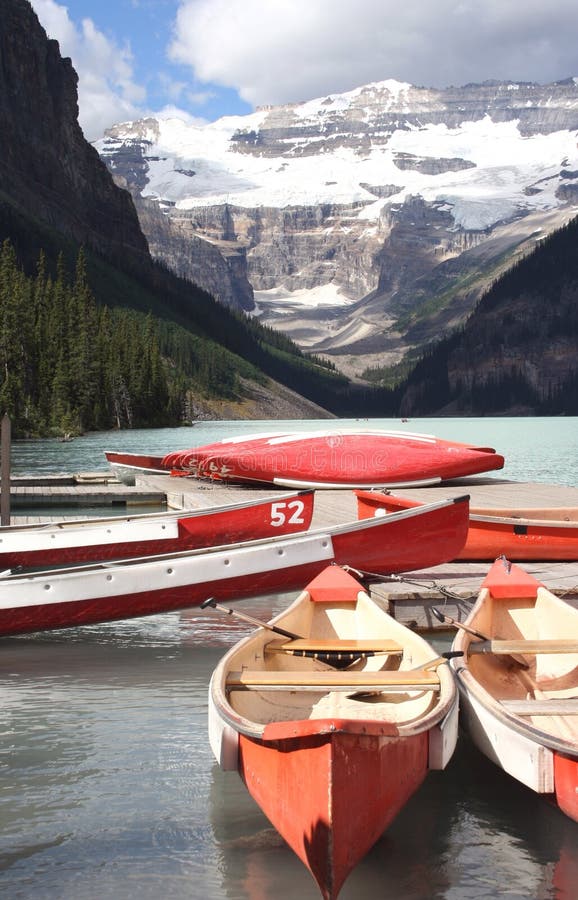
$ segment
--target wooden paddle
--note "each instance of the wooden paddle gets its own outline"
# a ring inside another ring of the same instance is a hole
[[[435,607],[430,608],[434,616],[441,622],[445,624],[449,624],[456,628],[460,629],[482,641],[491,643],[492,639],[488,636],[462,623],[451,617],[444,614]],[[525,669],[529,668],[528,664],[522,657],[511,654],[505,654],[503,658],[508,658],[512,660],[519,666]]]
[[[407,672],[410,677],[412,673],[420,672],[425,672],[431,669],[437,669],[441,664],[446,663],[453,658],[460,657],[464,655],[462,651],[447,651],[433,658],[425,663],[421,663],[411,669],[405,670],[393,670],[400,672]],[[382,693],[382,690],[369,690],[367,691],[359,691],[349,695],[347,699],[360,700],[367,698],[374,698],[376,694]]]
[[[259,620],[249,615],[242,613],[220,604],[213,598],[208,598],[201,604],[200,608],[205,609],[211,607],[225,613],[236,617],[250,624],[261,627],[291,639],[301,639],[300,635],[294,633],[284,629]]]
[[[420,664],[414,668],[414,670],[436,668],[440,665],[447,662],[452,659],[455,658],[463,657],[463,651],[448,651],[440,654],[439,656],[435,657],[426,663]]]

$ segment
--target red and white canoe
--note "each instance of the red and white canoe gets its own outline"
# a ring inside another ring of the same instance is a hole
[[[288,433],[225,440],[219,443],[171,453],[156,463],[172,473],[232,482],[269,484],[286,487],[315,489],[411,486],[418,487],[501,468],[505,460],[492,449],[438,439],[431,435],[377,430],[330,430]],[[128,454],[106,452],[107,461],[116,467],[134,465]],[[153,457],[143,457],[150,463]]]
[[[191,510],[53,522],[34,525],[13,525],[0,527],[0,569],[36,566],[67,565],[75,563],[179,552],[305,531],[311,526],[314,498],[314,492],[292,492],[267,498],[253,499],[230,505]]]
[[[216,666],[209,687],[209,737],[215,757],[223,768],[237,771],[260,808],[313,875],[325,900],[335,900],[346,878],[421,785],[430,769],[444,769],[455,748],[458,731],[458,702],[454,679],[448,666],[422,638],[389,616],[345,570],[333,565],[314,578],[285,612],[233,647]]]
[[[438,564],[455,556],[466,537],[469,501],[467,497],[446,500],[384,518],[353,522],[298,534],[205,549],[35,572],[6,574],[0,578],[0,635],[67,627],[131,618],[198,606],[208,596],[230,600],[289,590],[300,586],[332,561],[371,573],[388,574]]]
[[[476,746],[495,763],[526,786],[556,804],[568,816],[578,823],[578,611],[555,595],[528,573],[505,559],[499,559],[492,566],[482,585],[477,601],[455,638],[452,649],[464,655],[454,661],[465,724]]]
[[[496,508],[479,508],[470,506],[470,519],[467,540],[457,559],[472,561],[492,561],[502,555],[513,561],[578,561],[578,508],[566,507],[504,509]],[[357,491],[358,517],[363,518],[418,507],[422,502],[377,491]]]

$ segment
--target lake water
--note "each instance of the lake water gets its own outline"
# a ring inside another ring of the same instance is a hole
[[[548,482],[578,486],[578,417],[545,418],[495,418],[438,419],[417,419],[406,422],[390,419],[352,420],[328,420],[203,422],[189,428],[105,432],[85,435],[66,443],[55,440],[13,442],[12,474],[73,472],[107,470],[105,450],[123,450],[129,452],[148,452],[161,455],[171,450],[201,445],[233,435],[275,431],[358,426],[362,428],[376,427],[401,431],[433,434],[442,438],[493,447],[506,458],[506,464],[500,475],[518,480]]]
[[[0,898],[46,900],[188,900],[195,897],[210,900],[316,900],[320,895],[310,875],[261,814],[235,773],[222,773],[214,763],[207,741],[207,687],[211,672],[225,650],[248,631],[235,619],[194,611],[0,641]],[[456,753],[445,772],[430,773],[424,785],[346,882],[339,900],[400,900],[522,898],[575,900],[578,895],[578,826],[488,762],[461,736]],[[374,420],[369,424],[438,434],[443,437],[492,445],[506,456],[506,477],[578,485],[578,421],[574,419],[431,419],[404,423]],[[13,444],[12,472],[93,471],[106,468],[104,449],[163,451],[218,439],[232,432],[294,428],[296,423],[205,423],[194,428],[91,435],[67,443],[34,441]],[[286,606],[289,596],[243,601],[240,610],[265,620]],[[442,638],[435,639],[436,648],[447,646]]]

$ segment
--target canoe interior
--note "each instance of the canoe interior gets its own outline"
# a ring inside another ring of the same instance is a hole
[[[578,716],[572,713],[572,702],[578,695],[578,651],[572,649],[567,652],[527,652],[511,656],[492,653],[468,654],[468,667],[472,676],[498,708],[503,705],[510,715],[521,716],[526,726],[533,727],[578,747]],[[535,598],[521,597],[506,598],[493,596],[490,590],[484,589],[477,604],[478,613],[467,623],[480,632],[494,638],[517,641],[516,649],[524,650],[524,641],[566,639],[578,636],[578,612],[540,585]],[[466,651],[473,639],[467,636],[456,642],[456,649],[460,643]],[[548,713],[547,701],[553,702],[552,713]],[[566,705],[571,715],[560,715]]]
[[[531,526],[537,526],[541,524],[561,526],[578,526],[578,507],[521,507],[517,508],[497,507],[481,507],[470,505],[470,518],[475,521],[487,521],[492,524],[519,524]],[[359,518],[377,514],[378,510],[383,513],[418,507],[422,505],[422,501],[394,495],[387,491],[366,491],[360,490],[355,492],[357,498]]]
[[[451,672],[443,663],[435,670],[440,682],[436,690],[417,683],[409,689],[399,690],[394,687],[376,691],[352,686],[350,690],[329,690],[325,688],[297,690],[224,690],[234,715],[242,719],[244,733],[262,733],[265,726],[275,722],[322,719],[371,720],[391,725],[395,733],[411,734],[414,726],[421,731],[437,722],[446,713],[454,691]],[[421,667],[435,658],[435,652],[422,638],[395,621],[358,586],[349,600],[315,602],[308,591],[304,591],[287,612],[275,621],[284,628],[310,641],[314,647],[323,642],[349,650],[352,640],[372,646],[388,640],[391,650],[357,658],[347,666],[346,673],[396,672]],[[227,654],[224,674],[243,671],[286,674],[289,685],[294,672],[296,682],[308,673],[335,671],[334,667],[316,656],[299,656],[279,649],[288,640],[261,629]],[[413,678],[408,670],[406,680]]]
[[[542,523],[571,523],[578,524],[578,507],[538,507],[502,508],[470,507],[471,515],[495,519],[509,519],[520,520],[525,523],[531,522],[537,524]]]

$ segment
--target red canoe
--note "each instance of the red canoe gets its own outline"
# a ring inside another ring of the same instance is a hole
[[[157,455],[119,451],[105,451],[105,456],[112,469],[124,480],[140,473],[171,475],[195,475],[199,461],[208,455],[216,453],[226,446],[258,441],[282,434],[285,432],[275,432],[231,437],[206,445],[173,451],[167,454]]]
[[[54,523],[0,527],[0,567],[67,565],[71,563],[145,556],[183,551],[306,531],[310,527],[314,500],[314,492],[293,492],[273,497],[249,500],[231,505],[193,510],[77,520],[64,520]]]
[[[455,556],[466,537],[469,501],[467,497],[446,500],[383,518],[352,522],[295,535],[289,535],[205,549],[27,573],[12,573],[0,578],[0,635],[67,627],[137,617],[198,606],[210,595],[223,599],[238,599],[294,589],[333,562],[376,574],[388,574],[441,563]]]
[[[573,561],[578,560],[578,508],[546,508],[510,509],[470,507],[470,518],[467,540],[457,559],[473,561],[492,561],[502,555],[513,561]],[[380,492],[356,491],[359,519],[421,506],[421,502]]]
[[[170,469],[163,467],[163,457],[144,454],[130,453],[122,451],[106,451],[105,454],[107,461],[115,473],[123,480],[129,477],[134,477],[137,473],[170,475]]]
[[[333,565],[313,579],[286,612],[233,647],[218,664],[209,686],[209,736],[215,757],[224,769],[237,770],[254,800],[313,875],[325,900],[335,899],[347,877],[419,787],[430,769],[443,769],[451,757],[457,740],[458,718],[457,692],[451,670],[422,638],[391,618],[346,571]]]
[[[373,430],[330,430],[280,434],[231,439],[214,444],[169,454],[158,461],[158,465],[174,474],[187,474],[203,478],[242,483],[256,483],[297,488],[351,488],[401,486],[422,486],[502,468],[505,460],[492,449],[438,439],[430,435]],[[130,455],[106,452],[107,460],[113,465],[131,465]],[[154,458],[144,457],[149,463]]]
[[[482,585],[477,601],[455,639],[453,649],[464,656],[454,661],[465,724],[474,743],[496,764],[535,792],[543,795],[574,821],[578,821],[578,611],[552,593],[525,571],[505,559],[499,559],[492,566]]]

